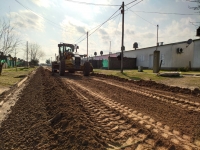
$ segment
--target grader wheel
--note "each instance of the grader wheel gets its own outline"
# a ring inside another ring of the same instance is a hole
[[[90,72],[90,68],[91,70],[90,66],[91,67],[89,62],[85,62],[83,68],[83,72],[84,76],[89,76]]]
[[[68,70],[69,73],[75,73],[75,70]]]
[[[60,76],[64,76],[65,72],[65,61],[61,61],[59,67],[59,74]]]

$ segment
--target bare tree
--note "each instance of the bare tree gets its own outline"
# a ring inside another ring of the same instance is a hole
[[[15,32],[15,28],[10,24],[10,20],[6,21],[4,20],[0,20],[0,51],[4,53],[6,55],[13,53],[15,49],[16,48],[18,47],[20,43],[20,39],[19,38],[16,34]]]
[[[29,56],[32,62],[32,60],[37,60],[40,61],[38,60],[45,56],[45,54],[41,49],[40,45],[36,43],[30,43],[29,46]]]
[[[189,6],[188,7],[189,9],[198,10],[200,10],[200,0],[186,0],[190,2],[195,2],[196,4],[196,6],[191,6],[193,7]],[[199,11],[199,13],[200,13],[200,12]]]

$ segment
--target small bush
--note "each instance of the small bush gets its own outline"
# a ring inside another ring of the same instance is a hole
[[[180,70],[178,71],[184,72],[188,72],[189,71],[189,67],[182,67],[178,69]]]

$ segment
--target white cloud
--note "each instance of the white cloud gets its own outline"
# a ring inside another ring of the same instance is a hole
[[[190,23],[188,22],[193,20],[189,17],[185,18],[180,19],[182,20],[173,20],[171,24],[164,29],[166,30],[162,30],[161,34],[159,35],[163,38],[160,39],[166,40],[163,42],[168,43],[181,41],[188,40],[190,38],[194,38],[194,34],[195,34],[191,27]]]
[[[50,7],[52,5],[56,5],[51,1],[53,0],[32,0],[32,2],[41,7]]]
[[[159,22],[165,21],[169,19],[169,16],[167,15],[162,15],[161,17],[157,17],[153,18],[153,19],[154,24],[161,23]]]
[[[11,19],[11,23],[15,25],[17,27],[21,29],[27,29],[36,30],[43,31],[44,29],[44,22],[43,18],[41,18],[31,12],[27,10],[22,10],[24,11],[15,12],[11,12],[10,15]]]
[[[62,28],[63,29],[62,34],[63,41],[67,41],[73,43],[83,34],[87,32],[88,26],[82,22],[76,19],[69,16],[65,16],[64,20],[60,23],[60,24]]]
[[[174,0],[177,2],[185,2],[190,0]]]

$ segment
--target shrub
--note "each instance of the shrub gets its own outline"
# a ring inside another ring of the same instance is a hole
[[[187,72],[189,71],[189,67],[182,67],[178,69],[180,70],[178,71]]]

